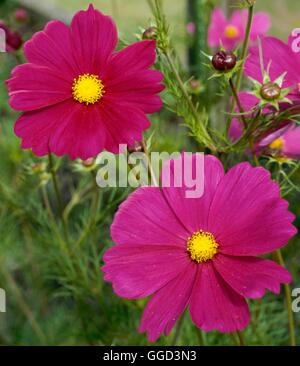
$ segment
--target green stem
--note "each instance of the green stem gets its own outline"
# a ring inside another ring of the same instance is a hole
[[[142,141],[142,147],[145,154],[147,158],[148,164],[147,163],[148,173],[150,177],[150,181],[151,179],[150,185],[154,184],[155,187],[158,187],[159,185],[153,168],[149,151],[148,152],[147,146],[145,141]]]
[[[178,322],[176,327],[175,332],[173,339],[171,343],[172,346],[176,346],[181,332],[184,321],[185,316],[186,312],[184,312]]]
[[[292,346],[296,346],[295,330],[294,325],[294,318],[292,308],[291,289],[289,285],[285,283],[284,288],[285,294],[286,304],[288,319],[289,329],[290,341],[290,345]],[[286,266],[282,255],[281,250],[277,250],[275,253],[278,262],[282,267],[286,268]]]
[[[247,122],[244,115],[245,112],[242,105],[237,92],[236,88],[233,83],[232,78],[229,79],[229,84],[232,92],[233,98],[235,101],[238,107],[239,111],[241,115],[239,116],[244,126],[244,128],[247,128]]]
[[[99,209],[100,203],[100,188],[97,184],[95,174],[94,176],[93,172],[91,173],[94,184],[94,192],[91,205],[91,211],[90,215],[91,218],[89,222],[86,226],[77,242],[76,243],[73,249],[73,252],[78,249],[93,229],[96,224],[97,220],[97,214]]]
[[[61,221],[63,226],[64,236],[67,243],[69,243],[69,239],[68,235],[67,224],[64,218],[63,211],[63,206],[57,178],[56,172],[54,166],[53,159],[51,153],[49,153],[48,156],[49,162],[49,166],[52,178],[54,189],[57,201],[58,209]]]
[[[248,53],[250,37],[250,34],[253,20],[254,10],[254,5],[250,5],[248,9],[248,16],[246,29],[245,36],[243,44],[242,53],[241,57],[242,61],[241,67],[238,73],[237,78],[235,89],[237,93],[239,92],[242,80],[246,58]],[[233,98],[231,105],[229,118],[227,119],[226,128],[226,137],[228,134],[231,122],[231,116],[234,111],[236,103],[236,102]]]
[[[199,114],[190,97],[183,82],[175,64],[171,55],[169,51],[167,51],[164,53],[167,60],[176,80],[181,91],[193,116],[196,121],[199,121]],[[207,145],[214,153],[218,151],[214,144],[204,125],[201,122],[199,125],[201,129],[201,131],[205,139],[205,141]]]
[[[236,334],[238,338],[239,342],[239,345],[242,346],[246,346],[246,344],[243,334],[239,331],[237,331]]]

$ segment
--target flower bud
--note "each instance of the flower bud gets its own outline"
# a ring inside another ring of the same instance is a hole
[[[139,152],[143,152],[143,147],[141,142],[135,142],[133,146],[128,147],[128,152],[131,153]]]
[[[268,83],[263,85],[260,92],[262,97],[263,98],[267,100],[272,101],[279,98],[281,94],[281,89],[279,85],[275,83],[271,82]]]
[[[201,82],[197,79],[192,79],[189,81],[188,88],[190,93],[194,94],[198,94],[203,90],[203,86]]]
[[[19,23],[24,23],[28,21],[29,17],[27,10],[23,8],[19,8],[15,10],[14,16],[15,20]]]
[[[143,39],[146,40],[155,40],[157,36],[157,28],[154,26],[152,26],[150,27],[144,31],[144,32],[142,36]]]
[[[235,66],[237,61],[237,57],[232,53],[228,53],[224,51],[219,51],[213,56],[212,60],[212,64],[216,70],[221,71],[227,71],[232,70]]]
[[[6,37],[6,49],[8,52],[12,52],[18,50],[22,45],[23,41],[20,35],[16,32],[12,32],[6,24],[2,21],[0,21],[0,29],[3,29],[5,33]]]
[[[95,159],[93,158],[89,158],[85,160],[82,162],[82,163],[84,167],[88,168],[93,166],[95,162]]]

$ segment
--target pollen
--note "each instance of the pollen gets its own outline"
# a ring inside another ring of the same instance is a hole
[[[100,100],[103,96],[105,92],[103,83],[102,82],[97,75],[87,73],[82,75],[74,79],[72,87],[72,93],[74,100],[87,105],[94,104]]]
[[[282,150],[284,146],[284,142],[282,138],[278,138],[275,140],[269,145],[270,149],[275,150]]]
[[[187,244],[187,250],[192,260],[198,263],[206,262],[212,259],[218,252],[219,245],[216,241],[212,233],[201,231],[196,232],[188,239]]]
[[[239,33],[239,31],[237,27],[233,25],[230,25],[226,26],[224,33],[227,38],[233,39],[238,37]]]

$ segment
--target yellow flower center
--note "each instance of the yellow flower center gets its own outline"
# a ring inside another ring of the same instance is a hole
[[[272,142],[269,146],[271,149],[276,150],[282,150],[284,146],[284,140],[282,138],[278,138]]]
[[[217,254],[219,245],[216,241],[214,237],[211,233],[200,230],[200,231],[196,232],[188,239],[187,244],[187,250],[192,260],[201,263],[210,260]]]
[[[226,26],[224,33],[227,38],[234,39],[234,38],[238,37],[239,33],[239,31],[237,27],[232,25],[227,25],[229,26]]]
[[[97,75],[87,73],[82,75],[74,79],[72,89],[72,93],[74,100],[87,105],[94,104],[100,100],[103,96],[105,92],[103,83],[102,82]]]

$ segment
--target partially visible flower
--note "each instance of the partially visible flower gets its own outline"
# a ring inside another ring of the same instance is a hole
[[[300,158],[300,127],[298,127],[293,123],[288,120],[281,122],[278,126],[274,126],[270,131],[265,133],[263,137],[258,141],[256,143],[255,147],[258,154],[265,153],[273,154],[299,160]],[[256,96],[246,92],[239,92],[239,98],[243,109],[247,112],[246,116],[250,117],[253,113],[256,107],[258,107],[258,100]],[[234,142],[241,137],[243,131],[243,127],[238,118],[234,118],[232,121],[229,132],[230,137]],[[272,108],[265,107],[261,112],[266,115],[273,113]],[[234,112],[238,113],[238,108],[236,108]],[[281,110],[285,110],[283,106]]]
[[[243,41],[247,22],[247,9],[234,11],[230,19],[227,20],[221,8],[215,8],[213,12],[208,32],[208,42],[210,47],[218,47],[223,46],[227,50],[233,50],[237,45]],[[264,36],[270,28],[270,18],[268,14],[263,12],[259,12],[254,15],[250,36],[250,40],[253,42],[260,36]]]
[[[6,39],[6,51],[8,52],[12,52],[16,51],[20,49],[23,43],[23,42],[22,38],[18,32],[15,32],[10,29],[4,22],[0,20],[0,29],[3,29],[5,33]]]
[[[300,103],[300,93],[298,84],[300,83],[300,56],[292,50],[292,39],[291,37],[288,44],[274,37],[266,37],[261,40],[261,49],[257,46],[251,48],[245,64],[245,74],[260,83],[264,83],[264,76],[262,72],[262,68],[268,70],[268,74],[271,80],[274,81],[284,74],[282,88],[290,88],[290,92],[286,96],[295,103]],[[261,66],[261,58],[263,62]]]
[[[27,10],[23,8],[19,8],[15,10],[14,15],[16,21],[20,23],[24,23],[28,21],[29,17]]]
[[[149,187],[138,188],[121,206],[114,220],[111,230],[112,239],[117,244],[105,253],[103,269],[106,281],[112,282],[114,291],[117,295],[127,299],[136,299],[152,296],[144,312],[140,327],[140,332],[147,332],[150,341],[156,341],[161,334],[168,335],[185,309],[189,308],[192,319],[196,326],[207,332],[215,330],[226,333],[244,329],[249,324],[250,316],[246,298],[258,299],[264,296],[266,289],[278,294],[282,283],[289,283],[292,279],[288,272],[273,261],[258,257],[285,246],[297,231],[292,224],[294,217],[288,210],[288,203],[280,197],[280,190],[278,184],[272,181],[270,173],[263,168],[252,168],[249,163],[240,163],[225,174],[221,162],[213,156],[205,156],[204,161],[204,195],[200,198],[185,198],[186,187],[178,188],[173,186],[169,188]],[[174,177],[176,161],[166,162],[162,174],[169,176]],[[196,169],[196,154],[192,158],[192,172]],[[181,155],[179,166],[184,163]]]
[[[79,158],[83,160],[96,156],[104,149],[114,153],[119,153],[119,144],[133,145],[135,141],[142,141],[142,132],[150,126],[150,122],[146,115],[160,110],[162,106],[161,98],[157,94],[165,88],[162,84],[163,74],[156,70],[150,70],[156,59],[156,43],[152,40],[141,41],[127,47],[120,51],[115,51],[118,40],[116,27],[112,19],[90,6],[87,11],[79,11],[73,18],[70,27],[59,21],[50,21],[42,31],[37,33],[24,45],[24,52],[29,63],[18,66],[13,70],[11,79],[7,81],[11,107],[23,113],[16,123],[15,132],[22,140],[22,148],[31,149],[38,156],[47,155],[50,151],[58,156],[67,154],[72,159]]]
[[[293,125],[287,127],[273,133],[269,135],[262,140],[260,142],[258,146],[261,150],[268,150],[272,154],[289,158],[291,159],[300,160],[300,127],[298,127],[293,124]]]
[[[187,22],[186,29],[188,34],[193,35],[195,34],[196,28],[195,23],[193,22],[189,22],[188,24]]]

